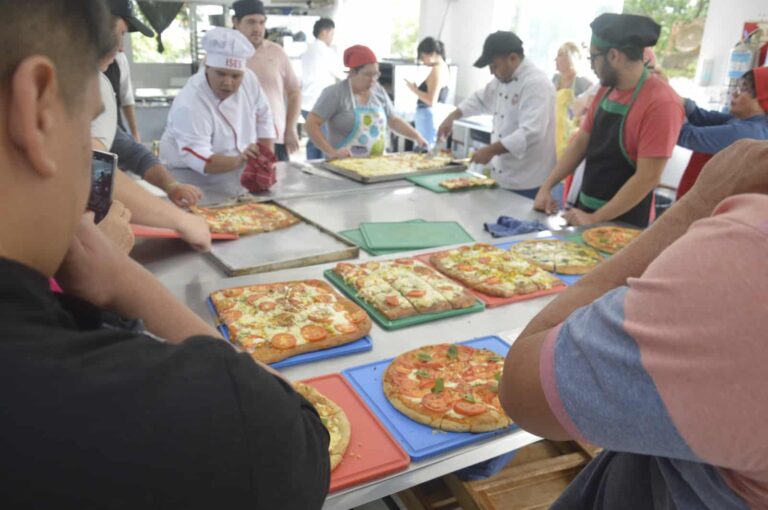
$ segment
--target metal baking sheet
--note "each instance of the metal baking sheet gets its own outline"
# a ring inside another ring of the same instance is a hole
[[[209,254],[224,270],[228,276],[237,276],[312,265],[359,257],[359,249],[354,243],[319,225],[276,202],[271,202],[287,210],[299,218],[300,222],[290,227],[266,233],[244,236],[238,240],[214,244]]]
[[[458,163],[452,163],[445,166],[429,170],[421,170],[405,169],[402,173],[377,176],[364,176],[358,173],[342,168],[336,166],[331,162],[322,162],[318,165],[325,169],[351,179],[365,184],[389,181],[404,179],[405,177],[415,175],[425,175],[437,173],[454,172],[461,172],[467,169],[466,165]]]

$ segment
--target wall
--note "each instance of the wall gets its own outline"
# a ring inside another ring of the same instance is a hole
[[[704,31],[697,71],[696,83],[705,86],[718,86],[726,83],[726,75],[730,50],[739,40],[743,22],[750,21],[768,20],[768,2],[764,0],[710,0],[710,4]]]

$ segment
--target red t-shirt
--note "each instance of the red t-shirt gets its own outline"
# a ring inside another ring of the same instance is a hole
[[[685,117],[682,102],[672,88],[664,81],[652,75],[646,81],[630,110],[624,125],[624,144],[629,157],[635,161],[640,157],[670,157],[676,144]],[[594,120],[594,113],[608,88],[601,87],[585,115],[581,128],[585,133],[591,133]],[[610,100],[623,104],[629,104],[635,89],[621,91],[613,90],[609,95]]]

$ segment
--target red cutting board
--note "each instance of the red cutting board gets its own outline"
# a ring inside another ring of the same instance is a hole
[[[410,463],[410,457],[390,435],[349,384],[340,374],[330,374],[301,381],[313,387],[332,400],[344,410],[350,422],[351,434],[349,445],[342,461],[332,473],[329,492],[334,492],[405,469]]]
[[[180,238],[180,234],[172,229],[166,228],[152,227],[143,225],[131,224],[131,229],[135,237],[150,238]],[[214,240],[234,240],[239,239],[238,234],[212,233],[210,237]]]
[[[465,287],[477,297],[484,302],[487,308],[492,308],[512,303],[528,300],[561,292],[567,288],[566,284],[561,280],[562,284],[551,289],[538,291],[531,293],[519,295],[507,298],[503,297],[492,296],[470,288],[455,279],[450,278]],[[443,251],[436,252],[418,255],[415,258],[437,270],[430,262],[430,256],[445,252]]]

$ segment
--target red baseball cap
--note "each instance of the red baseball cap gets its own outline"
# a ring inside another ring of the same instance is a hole
[[[755,96],[764,111],[768,112],[768,67],[760,67],[752,69],[755,85]]]
[[[348,48],[344,51],[343,62],[345,66],[351,69],[370,64],[377,63],[377,58],[373,51],[366,46],[360,45],[356,45]]]

